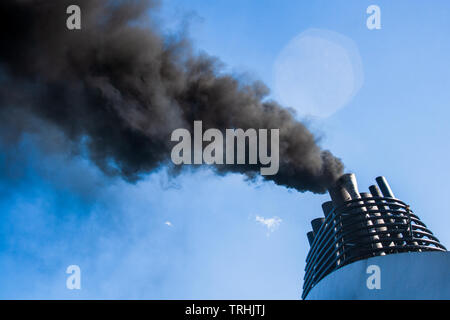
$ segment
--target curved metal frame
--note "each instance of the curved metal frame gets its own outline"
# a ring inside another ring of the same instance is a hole
[[[316,235],[306,259],[306,263],[302,299],[305,299],[310,290],[322,279],[330,273],[350,263],[370,257],[403,252],[434,251],[447,251],[446,249],[420,219],[412,212],[407,204],[395,198],[379,197],[370,197],[351,200],[347,201],[339,207],[334,209],[326,218]]]

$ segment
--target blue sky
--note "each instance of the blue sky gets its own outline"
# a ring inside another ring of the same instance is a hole
[[[50,150],[38,137],[25,136],[15,145],[0,145],[0,213],[0,298],[123,298],[214,299],[218,298],[245,299],[299,299],[301,292],[304,262],[308,249],[306,234],[310,229],[310,220],[321,215],[321,203],[327,199],[326,195],[303,194],[268,183],[249,183],[238,175],[218,177],[206,169],[186,173],[175,179],[169,177],[163,168],[135,184],[105,177],[85,159]],[[363,76],[360,88],[349,102],[328,117],[312,117],[300,112],[298,118],[305,118],[309,126],[321,139],[321,145],[343,159],[347,171],[357,173],[360,189],[367,189],[377,175],[385,175],[389,180],[396,196],[411,205],[413,209],[445,245],[450,245],[450,219],[445,201],[449,193],[450,169],[449,134],[450,68],[449,51],[450,3],[446,1],[302,1],[247,0],[243,1],[163,0],[161,27],[169,31],[176,29],[188,21],[188,32],[197,49],[221,58],[228,71],[263,80],[272,89],[276,84],[274,67],[279,54],[292,39],[310,29],[335,33],[351,41],[359,54]],[[82,273],[82,290],[66,290],[66,267],[72,264],[80,265]],[[381,7],[381,30],[368,30],[366,26],[366,7],[375,3]],[[256,217],[282,219],[278,226],[272,230],[257,221]]]

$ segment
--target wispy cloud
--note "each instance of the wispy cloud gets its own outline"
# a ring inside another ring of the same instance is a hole
[[[266,218],[257,215],[256,217],[256,221],[266,227],[268,231],[267,234],[268,236],[277,229],[282,221],[282,219],[276,216],[275,216],[271,218]]]
[[[174,226],[173,225],[170,221],[166,221],[165,224],[166,225],[170,227]]]

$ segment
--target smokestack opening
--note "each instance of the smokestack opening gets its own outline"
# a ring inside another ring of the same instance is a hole
[[[314,234],[318,234],[319,231],[325,221],[325,218],[316,218],[311,221],[311,223]]]
[[[325,217],[328,217],[329,213],[330,215],[334,207],[332,201],[327,201],[322,204],[322,209]]]
[[[376,178],[376,181],[384,197],[395,198],[390,186],[387,181],[385,177],[381,176],[380,176]]]
[[[307,234],[308,241],[310,246],[312,246],[314,239],[315,235],[313,231],[309,231]]]

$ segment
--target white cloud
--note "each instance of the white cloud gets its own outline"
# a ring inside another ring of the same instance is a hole
[[[257,215],[256,217],[256,221],[266,227],[268,231],[267,235],[268,235],[276,230],[279,226],[282,221],[282,219],[276,216],[275,216],[271,218],[265,218]]]
[[[171,222],[170,221],[166,221],[165,223],[167,226],[172,227],[173,226]]]

